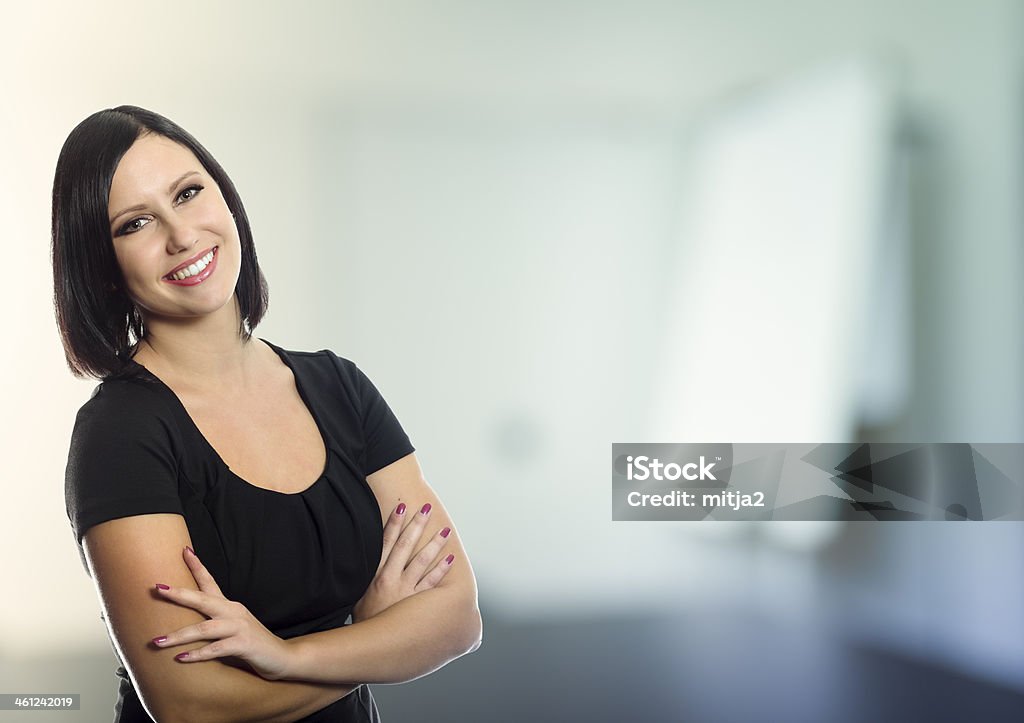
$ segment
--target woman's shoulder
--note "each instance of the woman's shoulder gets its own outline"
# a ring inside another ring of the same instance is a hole
[[[355,361],[328,348],[312,351],[286,350],[267,342],[276,351],[284,357],[284,361],[292,368],[304,389],[315,393],[319,396],[341,403],[350,410],[357,410],[360,416],[364,415],[366,407],[371,406],[378,400],[380,394],[375,385]]]
[[[314,351],[305,350],[285,349],[266,340],[261,339],[280,355],[286,356],[285,360],[293,369],[299,367],[304,372],[313,374],[315,378],[325,381],[336,382],[340,376],[342,382],[350,385],[356,380],[359,370],[355,362],[331,349],[325,348]]]
[[[98,384],[91,393],[89,398],[80,406],[77,415],[79,421],[99,422],[105,420],[120,427],[130,427],[134,425],[145,424],[146,420],[160,419],[166,421],[173,419],[173,414],[158,383],[142,378],[107,378]]]
[[[315,351],[309,350],[302,350],[286,348],[280,346],[261,337],[260,340],[279,353],[283,353],[289,357],[299,359],[334,363],[341,362],[348,364],[353,364],[350,360],[336,353],[333,349],[323,348]]]

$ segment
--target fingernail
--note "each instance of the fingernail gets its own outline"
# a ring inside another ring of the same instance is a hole
[[[421,514],[426,514],[430,511],[431,507],[430,503],[426,503],[420,510]]]
[[[157,589],[166,590],[170,590],[169,586],[168,586],[164,584],[158,583],[155,585]]]
[[[449,536],[450,532],[451,531],[449,527],[445,527],[441,532],[440,534],[441,536],[446,538]]]
[[[449,554],[446,558],[445,560],[446,564],[451,565],[454,559],[454,555],[453,554]]]
[[[186,548],[193,556],[197,556],[195,552],[191,546],[186,546]]]
[[[406,506],[404,502],[400,503],[396,509],[396,514],[400,515],[404,514],[406,510]]]
[[[157,645],[161,644],[167,640],[167,636],[160,636],[153,639],[152,642]]]
[[[175,656],[175,659],[180,661],[183,660],[187,659],[189,654],[188,652],[183,652]]]

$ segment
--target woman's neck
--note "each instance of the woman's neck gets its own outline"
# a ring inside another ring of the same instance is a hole
[[[173,380],[177,385],[194,389],[215,388],[219,390],[239,391],[252,387],[264,344],[257,339],[244,340],[239,334],[240,313],[236,298],[234,304],[225,306],[222,310],[201,318],[178,319],[170,318],[150,318],[145,320],[146,334],[136,347],[134,359],[165,381]]]

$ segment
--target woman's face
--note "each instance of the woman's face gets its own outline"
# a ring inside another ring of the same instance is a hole
[[[139,308],[148,325],[155,318],[184,318],[202,316],[217,312],[234,314],[233,295],[240,270],[241,254],[237,227],[219,188],[196,157],[188,148],[157,134],[146,134],[137,139],[122,158],[115,171],[109,194],[108,209],[113,245],[129,296]]]

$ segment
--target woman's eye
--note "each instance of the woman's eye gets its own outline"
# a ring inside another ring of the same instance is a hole
[[[122,226],[118,233],[119,236],[133,233],[139,230],[149,223],[149,219],[141,218],[133,219]]]
[[[131,220],[122,226],[116,235],[121,236],[131,234],[140,230],[152,220],[140,217]],[[191,200],[197,196],[204,188],[202,185],[194,184],[182,190],[178,195],[177,199],[180,204]]]
[[[192,185],[182,190],[178,197],[180,201],[186,201],[190,200],[200,193],[199,192],[203,190],[203,186],[199,185]]]

